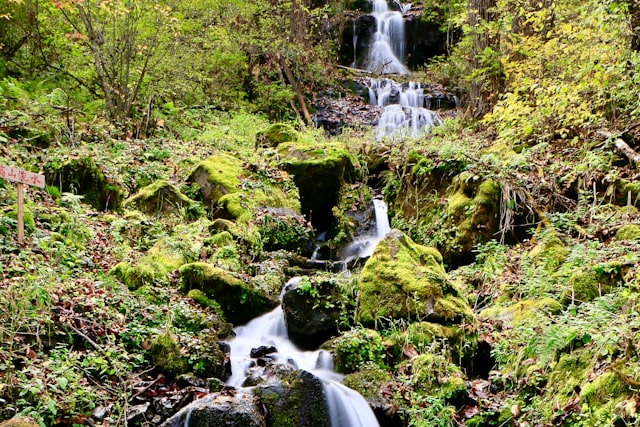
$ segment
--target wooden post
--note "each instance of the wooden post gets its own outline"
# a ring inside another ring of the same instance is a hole
[[[22,245],[24,242],[24,184],[20,182],[16,183],[17,195],[17,209],[18,231],[18,243]]]
[[[31,172],[18,168],[0,164],[0,178],[8,180],[16,183],[17,197],[17,209],[18,231],[18,241],[20,245],[24,244],[24,188],[25,184],[35,186],[41,188],[45,188],[45,177],[44,175]]]

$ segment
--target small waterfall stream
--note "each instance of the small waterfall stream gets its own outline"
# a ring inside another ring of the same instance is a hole
[[[332,355],[325,350],[305,351],[301,350],[289,340],[282,305],[269,312],[257,317],[245,325],[234,328],[234,338],[228,341],[231,367],[231,375],[225,384],[240,390],[244,389],[244,384],[250,370],[254,370],[253,375],[260,374],[262,368],[257,365],[254,350],[260,347],[274,347],[268,351],[269,358],[276,364],[289,365],[312,374],[322,381],[331,427],[378,427],[379,425],[375,415],[366,400],[357,392],[341,384],[342,375],[334,371]],[[359,257],[370,256],[376,245],[390,230],[386,203],[380,199],[374,199],[373,204],[376,221],[376,235],[360,237],[360,244],[365,241],[364,250],[357,253]],[[169,425],[173,427],[188,427],[193,409],[205,404],[215,395],[211,394],[196,401],[181,410]],[[299,276],[287,281],[280,295],[281,300],[286,291],[300,280]]]
[[[288,339],[282,307],[280,306],[270,312],[254,319],[247,324],[234,329],[236,337],[228,342],[231,349],[230,355],[233,375],[226,383],[232,386],[241,387],[245,379],[245,371],[255,363],[250,355],[251,350],[261,345],[272,346],[277,349],[277,353],[271,353],[270,357],[275,358],[276,363],[288,363],[311,373],[322,380],[327,402],[332,427],[375,427],[379,425],[373,412],[364,398],[356,392],[344,386],[340,383],[342,376],[334,371],[331,355],[324,350],[308,351],[303,351],[299,349]],[[299,279],[294,277],[288,282],[287,286]]]

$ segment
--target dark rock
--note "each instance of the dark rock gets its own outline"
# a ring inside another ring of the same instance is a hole
[[[322,383],[318,378],[305,371],[293,371],[285,370],[278,373],[277,380],[257,387],[255,393],[259,396],[262,403],[267,409],[266,421],[268,426],[289,427],[330,427],[330,421],[328,409]]]
[[[253,393],[246,391],[228,391],[208,395],[190,404],[164,423],[163,427],[217,427],[262,427],[266,426],[264,415],[260,405]]]
[[[83,157],[76,159],[72,159],[62,164],[49,162],[44,166],[46,181],[58,187],[61,192],[69,192],[83,196],[83,201],[99,210],[116,210],[120,208],[125,191],[122,185],[113,178],[108,176],[103,169],[90,157]]]
[[[303,278],[298,282],[291,285],[282,297],[282,305],[289,338],[297,345],[303,348],[315,348],[336,333],[342,305],[341,294],[336,283],[330,280],[320,280]]]
[[[251,349],[250,353],[250,357],[253,358],[259,358],[267,355],[273,353],[277,352],[277,349],[273,346],[261,346],[257,348]]]

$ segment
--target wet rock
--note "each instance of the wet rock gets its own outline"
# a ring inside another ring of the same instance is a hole
[[[267,355],[273,353],[277,352],[277,349],[273,346],[261,346],[257,348],[251,349],[250,353],[250,357],[253,358],[259,358]]]
[[[280,373],[277,381],[273,381],[265,385],[258,386],[254,392],[259,396],[262,403],[267,409],[266,421],[268,425],[282,427],[330,427],[329,413],[322,384],[318,378],[306,371],[295,371],[289,372],[285,371]]]
[[[233,390],[210,394],[194,402],[181,410],[162,425],[164,427],[248,427],[262,427],[266,426],[263,412],[256,397],[250,391],[237,391]]]
[[[282,298],[282,307],[289,337],[295,344],[303,348],[315,348],[333,335],[337,333],[337,326],[342,307],[341,294],[336,283],[331,280],[304,277],[299,281],[289,286]]]

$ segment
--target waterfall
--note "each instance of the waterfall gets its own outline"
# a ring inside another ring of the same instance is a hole
[[[370,103],[384,108],[376,130],[376,138],[381,139],[387,137],[397,137],[403,139],[407,137],[416,138],[428,132],[431,127],[439,125],[442,121],[436,112],[425,108],[425,98],[420,83],[411,82],[403,86],[389,79],[369,79],[369,93]]]
[[[357,258],[367,258],[372,255],[378,242],[383,239],[390,229],[387,211],[388,209],[386,203],[381,199],[373,199],[373,206],[376,222],[376,234],[359,236],[356,238],[341,251],[342,262],[345,269],[350,262]]]
[[[333,361],[330,353],[324,350],[308,351],[303,351],[299,349],[288,339],[282,307],[280,306],[272,311],[254,319],[244,326],[234,328],[235,337],[229,341],[232,376],[226,383],[232,386],[241,388],[246,376],[247,367],[253,366],[254,362],[250,355],[251,349],[261,346],[274,346],[278,351],[269,355],[275,358],[275,363],[288,363],[313,374],[322,381],[326,398],[332,427],[375,427],[379,425],[373,412],[366,401],[361,395],[341,384],[343,376],[333,371]],[[285,285],[285,289],[289,285],[300,278],[293,278]]]
[[[398,74],[406,74],[410,73],[403,63],[405,52],[404,23],[402,13],[395,11],[390,11],[386,0],[374,0],[372,16],[376,19],[376,30],[371,43],[365,68],[369,72],[381,74],[395,73]]]

